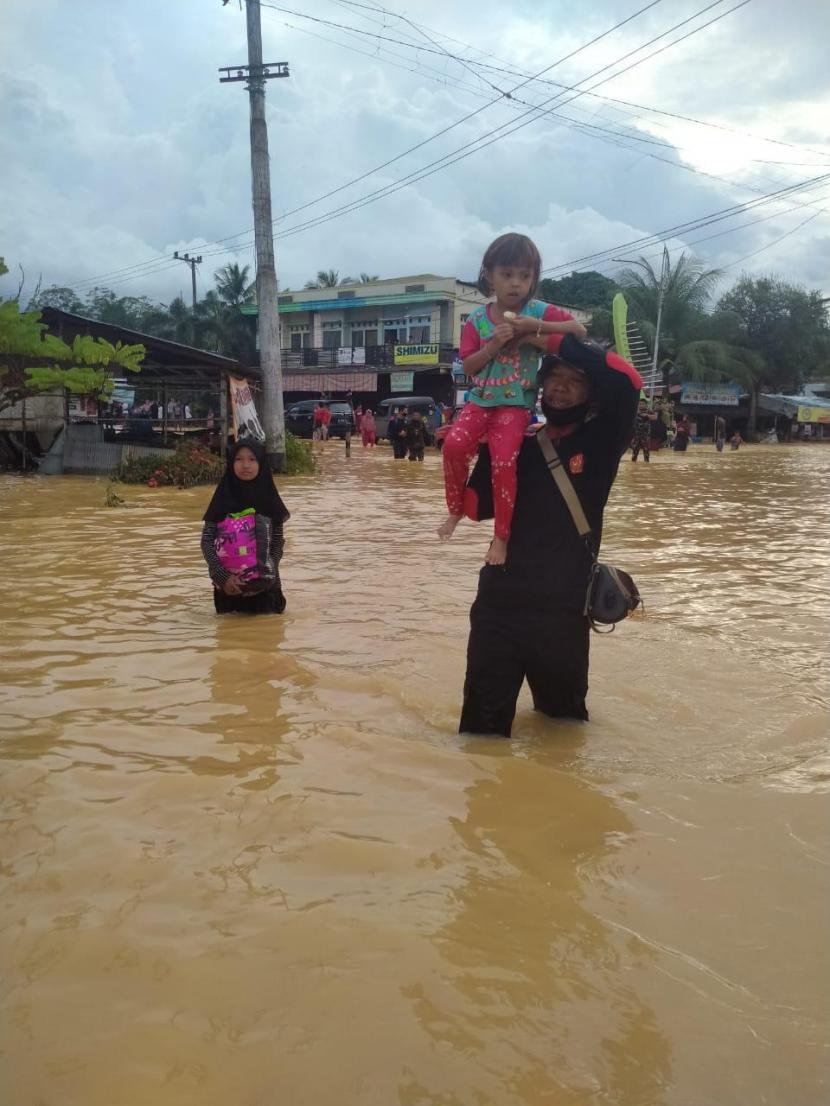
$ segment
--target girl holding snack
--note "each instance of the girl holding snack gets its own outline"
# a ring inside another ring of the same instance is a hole
[[[495,535],[485,559],[488,564],[505,564],[516,492],[516,461],[537,397],[536,375],[541,353],[547,353],[550,336],[570,333],[584,339],[587,330],[566,311],[532,298],[540,277],[541,259],[535,244],[525,235],[510,233],[498,237],[486,250],[480,269],[478,286],[482,294],[495,297],[494,301],[474,309],[463,329],[460,350],[466,376],[474,381],[468,402],[454,422],[442,448],[448,516],[437,532],[443,541],[450,537],[463,514],[463,494],[471,461],[483,435],[487,436],[492,464]]]

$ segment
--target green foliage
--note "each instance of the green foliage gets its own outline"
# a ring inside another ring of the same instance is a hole
[[[568,276],[557,279],[544,279],[540,282],[538,294],[541,299],[550,303],[571,305],[586,310],[602,308],[610,312],[613,298],[619,288],[615,281],[595,271],[573,272]]]
[[[46,307],[51,307],[71,313],[78,314],[84,314],[84,304],[73,289],[65,286],[52,285],[37,292],[28,303],[28,311],[41,310]]]
[[[28,394],[65,388],[75,394],[103,396],[111,392],[113,375],[139,371],[146,351],[143,345],[126,345],[78,335],[70,345],[48,333],[38,311],[21,312],[18,300],[0,301],[0,410],[12,405]]]
[[[183,488],[205,484],[217,484],[226,470],[224,460],[199,443],[184,442],[173,451],[163,454],[129,458],[121,462],[112,474],[113,481],[132,484],[146,484],[151,487],[172,486]]]
[[[299,439],[289,432],[285,434],[285,471],[286,475],[306,474],[313,473],[316,468],[316,460],[312,451],[310,442]]]
[[[217,484],[225,472],[225,462],[223,458],[211,452],[202,443],[184,442],[174,450],[162,454],[129,458],[121,462],[112,475],[112,481],[128,484],[146,484],[151,487],[168,486],[183,488],[207,484]],[[285,452],[285,475],[314,473],[316,463],[311,450],[311,442],[302,441],[287,432]]]
[[[721,277],[720,271],[707,268],[684,252],[672,266],[668,260],[668,254],[664,253],[665,274],[656,270],[646,258],[639,258],[640,267],[623,270],[618,277],[629,305],[629,318],[636,323],[646,345],[654,348],[658,307],[662,284],[662,304],[658,366],[666,383],[672,370],[688,379],[720,379],[729,369],[716,369],[716,365],[728,366],[733,355],[727,347],[716,348],[721,340],[712,332],[711,317],[707,312],[716,286]]]
[[[693,258],[682,252],[675,264],[669,266],[663,286],[663,299],[661,319],[661,344],[674,355],[685,343],[705,336],[706,312],[721,274],[719,270],[707,269]],[[644,258],[639,258],[643,268],[623,270],[618,277],[630,306],[631,316],[638,324],[642,321],[656,322],[662,275]]]
[[[216,292],[223,303],[232,308],[238,308],[243,304],[250,304],[255,302],[256,296],[256,284],[249,279],[250,266],[241,267],[236,263],[226,265],[215,272],[214,277],[216,285]]]
[[[341,277],[337,270],[329,269],[331,270],[319,270],[316,275],[316,279],[306,282],[305,289],[318,289],[333,288],[345,284],[354,283],[354,279],[350,276]]]
[[[719,300],[712,326],[729,341],[738,346],[754,350],[765,362],[761,377],[765,386],[785,391],[797,391],[805,379],[825,365],[830,357],[830,329],[827,308],[819,291],[810,292],[774,277],[751,278],[745,275]]]

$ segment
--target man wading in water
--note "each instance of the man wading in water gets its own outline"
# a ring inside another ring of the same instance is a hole
[[[593,559],[584,539],[579,537],[570,512],[551,475],[535,435],[529,435],[520,448],[517,473],[518,488],[506,563],[481,568],[477,596],[472,607],[460,732],[510,736],[518,695],[525,677],[529,682],[535,709],[552,716],[588,720],[585,698],[588,690],[589,623],[582,613]],[[558,355],[544,358],[538,376],[548,433],[575,488],[593,531],[589,538],[598,554],[604,510],[622,455],[629,445],[642,382],[632,364],[594,344],[565,334],[559,344]],[[475,521],[493,517],[489,454],[483,449],[465,492],[465,513]]]

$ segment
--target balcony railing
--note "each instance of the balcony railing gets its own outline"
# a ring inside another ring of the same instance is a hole
[[[283,373],[293,373],[314,371],[327,372],[340,372],[352,370],[389,371],[408,368],[417,361],[400,364],[395,364],[394,345],[349,348],[345,347],[315,347],[298,350],[282,349],[281,353],[282,369]],[[438,346],[438,365],[449,366],[457,355],[457,347],[443,343],[421,343],[427,345]],[[423,364],[436,364],[432,358],[425,356]]]

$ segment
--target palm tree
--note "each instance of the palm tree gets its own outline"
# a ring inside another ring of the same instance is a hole
[[[743,345],[726,312],[707,313],[714,289],[721,276],[720,270],[706,268],[683,252],[674,266],[668,265],[664,271],[659,363],[666,386],[672,370],[683,379],[701,382],[731,381],[742,386],[750,394],[749,434],[754,433],[758,397],[766,369],[766,362],[758,352]],[[653,346],[661,279],[644,257],[637,262],[642,271],[625,270],[620,275],[620,282],[639,317],[638,324],[645,341]]]
[[[255,302],[255,282],[249,280],[250,267],[247,265],[240,268],[239,263],[229,263],[216,271],[214,277],[216,284],[216,292],[223,303],[232,308],[238,308],[244,304],[249,304]]]
[[[666,385],[670,371],[676,367],[687,371],[704,369],[714,363],[725,363],[726,349],[722,343],[712,341],[709,336],[709,316],[705,313],[721,275],[721,270],[707,268],[684,252],[672,266],[666,253],[662,272],[658,273],[644,256],[632,263],[638,267],[623,270],[619,275],[618,281],[631,305],[633,315],[646,342],[653,347],[656,337],[655,321],[660,311],[659,364]]]
[[[371,283],[379,280],[380,279],[378,274],[369,274],[365,272],[361,272],[359,278],[359,283]]]
[[[337,270],[329,269],[331,270],[319,270],[315,279],[305,283],[305,289],[319,289],[336,287],[339,285],[354,283],[353,277],[349,276],[341,278]]]

